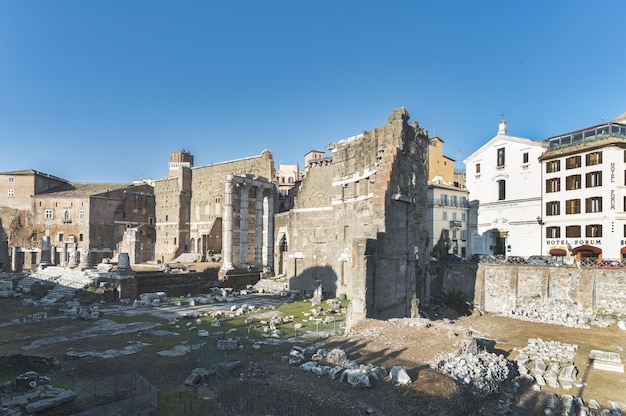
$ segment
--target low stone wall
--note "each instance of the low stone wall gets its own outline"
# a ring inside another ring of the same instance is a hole
[[[546,267],[522,265],[478,264],[475,276],[475,287],[474,302],[476,307],[484,311],[507,314],[516,309],[559,310],[577,314],[582,313],[592,315],[601,314],[626,315],[626,305],[623,301],[626,297],[626,274],[624,270],[618,269],[613,270],[596,268],[584,269],[565,267]]]

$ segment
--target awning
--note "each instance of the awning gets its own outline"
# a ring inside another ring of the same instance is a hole
[[[599,254],[603,252],[601,249],[597,247],[586,245],[581,245],[583,246],[579,246],[572,249],[572,254],[577,254],[581,252],[591,252],[595,254]]]
[[[564,249],[558,248],[554,248],[549,251],[549,254],[552,256],[565,256],[566,254],[566,250]]]

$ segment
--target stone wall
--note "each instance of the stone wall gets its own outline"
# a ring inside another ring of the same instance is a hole
[[[559,310],[571,313],[592,315],[597,314],[611,314],[622,315],[626,314],[626,276],[623,270],[618,269],[614,270],[597,268],[583,269],[564,267],[540,267],[521,265],[478,264],[475,276],[475,289],[474,304],[481,310],[496,313],[509,313],[514,309],[527,309],[534,308],[541,311],[550,311]],[[468,279],[472,279],[471,273],[468,273]]]
[[[161,180],[155,181],[155,188],[157,212],[155,259],[165,263],[170,262],[184,252],[199,253],[205,261],[209,254],[222,252],[222,219],[224,206],[225,180],[227,175],[260,177],[272,181],[274,174],[274,164],[270,150],[266,150],[260,155],[191,168],[183,167],[170,171],[167,177]]]
[[[385,318],[410,316],[412,298],[421,298],[426,294],[427,255],[428,233],[425,222],[428,136],[415,122],[408,124],[409,114],[405,109],[397,109],[389,116],[387,125],[329,145],[332,156],[306,167],[306,174],[291,211],[276,216],[275,229],[275,263],[289,279],[291,289],[312,292],[320,281],[327,296],[346,296],[351,300],[348,318],[352,322],[364,317]]]

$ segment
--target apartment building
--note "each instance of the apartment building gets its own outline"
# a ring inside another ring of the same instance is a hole
[[[540,238],[541,226],[538,220],[542,215],[541,190],[541,172],[538,160],[547,146],[546,142],[533,139],[508,135],[506,120],[500,120],[498,134],[463,161],[466,167],[466,185],[469,192],[470,208],[476,211],[469,213],[470,220],[468,226],[468,254],[482,254],[527,256],[539,254],[543,246]]]
[[[428,150],[428,184],[427,191],[428,209],[426,213],[426,220],[429,226],[429,245],[428,250],[431,256],[438,258],[443,254],[452,253],[463,257],[467,256],[467,246],[468,192],[464,185],[465,181],[464,172],[454,168],[455,160],[443,154],[443,140],[438,137],[430,138]]]
[[[542,238],[541,243],[542,253],[562,257],[567,261],[614,259],[623,260],[626,255],[626,113],[613,121],[563,134],[547,139],[548,149],[540,158],[542,171],[542,212],[538,219],[542,228]]]

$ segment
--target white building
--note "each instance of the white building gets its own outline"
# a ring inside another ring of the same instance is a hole
[[[541,219],[543,228],[542,253],[557,256],[565,256],[568,261],[590,259],[595,260],[608,259],[623,260],[626,254],[626,113],[614,121],[564,134],[548,139],[549,147],[541,158],[543,177],[543,208]]]
[[[468,224],[468,255],[483,254],[527,256],[540,254],[542,247],[540,220],[542,215],[541,206],[541,166],[538,160],[548,144],[538,140],[507,135],[506,121],[500,120],[498,134],[464,160],[466,168],[466,186],[469,192],[470,206],[478,211],[470,212],[470,220]]]

